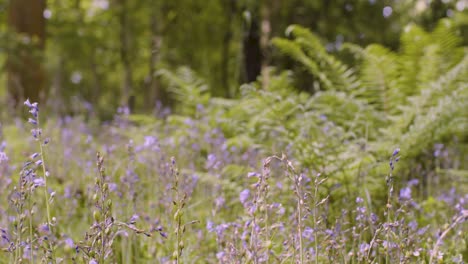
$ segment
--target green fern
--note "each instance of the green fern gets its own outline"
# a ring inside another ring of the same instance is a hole
[[[455,135],[462,140],[458,143],[467,146],[468,108],[468,52],[462,46],[454,24],[448,20],[442,20],[433,32],[429,33],[414,25],[408,26],[401,38],[401,50],[392,51],[380,45],[373,44],[363,48],[349,43],[342,46],[356,56],[355,65],[350,67],[325,50],[319,38],[305,28],[294,26],[288,28],[289,39],[276,38],[273,42],[280,50],[306,68],[320,84],[320,90],[314,94],[299,92],[293,87],[293,74],[289,71],[274,75],[265,90],[259,82],[241,86],[240,98],[228,99],[210,98],[202,81],[187,69],[177,73],[161,72],[169,81],[172,91],[181,104],[180,112],[185,115],[172,117],[168,122],[179,129],[175,138],[190,138],[192,126],[204,133],[213,128],[220,128],[226,138],[226,147],[244,150],[254,149],[264,156],[283,152],[306,168],[329,175],[328,188],[340,184],[345,186],[334,191],[338,197],[358,189],[356,184],[364,184],[370,190],[378,190],[385,187],[382,180],[388,171],[388,155],[397,146],[401,147],[404,158],[398,167],[402,169],[411,167],[415,160],[426,153],[438,142],[449,142]],[[186,124],[186,115],[194,116],[195,102],[203,104],[204,110],[203,122]]]
[[[328,169],[338,175],[343,168],[356,172],[364,167],[370,168],[371,163],[385,158],[394,146],[401,146],[407,154],[408,164],[415,158],[431,147],[434,142],[447,140],[452,135],[462,135],[466,132],[467,121],[466,84],[468,76],[468,62],[454,22],[443,18],[433,32],[428,33],[416,25],[407,26],[401,37],[401,50],[397,53],[380,45],[372,44],[365,48],[346,43],[343,48],[354,54],[357,63],[352,70],[333,56],[327,53],[316,36],[306,29],[296,26],[289,28],[286,35],[292,35],[292,39],[275,39],[274,44],[284,53],[302,64],[321,84],[328,92],[319,92],[312,96],[303,109],[320,112],[332,122],[341,133],[332,135],[337,141],[346,140],[348,147],[339,147],[330,152],[338,161],[319,162],[328,165]],[[307,160],[329,160],[328,153],[320,152],[321,158],[314,154],[319,149],[313,141],[306,144],[302,138],[295,138],[296,145],[301,145],[299,152],[303,162]],[[349,159],[355,152],[361,152],[359,157]],[[340,95],[336,90],[344,91]],[[361,146],[362,151],[355,146]]]
[[[177,108],[178,112],[185,115],[191,115],[196,112],[197,104],[206,105],[210,97],[208,90],[208,85],[201,79],[190,69],[186,67],[179,67],[175,73],[165,69],[161,69],[156,74],[163,77],[169,84],[169,90],[174,96],[178,103]]]
[[[359,82],[355,76],[353,70],[329,54],[327,52],[321,43],[320,39],[308,30],[298,25],[292,25],[286,30],[287,34],[293,36],[292,40],[277,38],[273,39],[273,44],[286,54],[303,64],[310,73],[319,79],[321,85],[323,90],[352,90],[359,86]]]

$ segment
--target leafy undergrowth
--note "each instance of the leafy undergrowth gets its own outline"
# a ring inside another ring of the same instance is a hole
[[[33,263],[43,261],[55,263],[172,263],[309,263],[428,262],[461,263],[466,256],[466,226],[462,224],[468,218],[466,187],[459,182],[445,183],[442,170],[433,175],[406,181],[398,169],[406,155],[398,149],[390,150],[384,166],[386,173],[363,176],[357,172],[347,181],[338,178],[324,166],[319,170],[304,165],[287,156],[296,152],[290,151],[271,156],[264,155],[269,151],[261,142],[243,145],[235,144],[219,128],[210,129],[210,119],[201,115],[197,118],[171,116],[165,119],[152,119],[141,122],[142,118],[119,114],[112,123],[96,126],[83,122],[80,118],[48,119],[44,127],[39,123],[38,108],[28,102],[32,115],[28,123],[17,120],[17,124],[2,127],[0,194],[2,201],[0,218],[2,255],[0,263]],[[450,164],[454,148],[436,145],[434,160],[440,168]],[[429,187],[421,181],[435,180]]]

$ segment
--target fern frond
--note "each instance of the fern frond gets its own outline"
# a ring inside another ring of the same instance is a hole
[[[273,44],[283,52],[304,65],[309,72],[319,80],[324,89],[322,90],[339,90],[341,91],[352,90],[359,86],[359,82],[355,75],[353,70],[340,61],[328,53],[321,43],[320,39],[307,29],[297,25],[290,25],[286,31],[287,35],[291,35],[293,39],[289,40],[278,38],[273,39]]]
[[[195,72],[187,67],[179,67],[174,74],[174,72],[164,69],[159,70],[157,74],[169,82],[169,92],[171,92],[179,103],[176,110],[186,115],[191,115],[196,112],[195,110],[198,104],[207,105],[210,97],[209,92],[209,88],[204,81],[195,74]]]

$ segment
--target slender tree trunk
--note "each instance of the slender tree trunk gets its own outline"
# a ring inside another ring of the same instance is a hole
[[[91,53],[90,62],[90,67],[92,74],[94,82],[92,94],[92,98],[91,100],[93,104],[94,107],[98,107],[99,103],[99,99],[101,94],[101,89],[102,85],[101,80],[102,79],[98,69],[98,64],[96,61],[96,57],[95,59],[96,53],[94,49]]]
[[[120,56],[123,67],[123,77],[122,98],[122,102],[123,106],[128,107],[130,111],[134,111],[134,97],[132,94],[132,85],[133,79],[132,74],[132,70],[129,53],[129,39],[128,19],[127,0],[120,0],[119,20],[120,24]]]
[[[24,34],[21,38],[23,42],[18,44],[13,53],[8,55],[7,68],[7,85],[10,96],[15,106],[20,104],[24,99],[28,98],[33,101],[44,101],[45,74],[40,57],[42,55],[45,45],[45,19],[43,15],[46,5],[46,0],[9,0],[8,17],[8,25],[11,30],[17,33]]]
[[[260,42],[260,30],[259,26],[258,15],[254,13],[251,16],[250,21],[245,21],[243,40],[243,56],[244,78],[244,82],[254,82],[261,73],[262,57],[261,47]]]
[[[154,11],[150,12],[150,30],[151,34],[150,43],[150,47],[149,70],[147,80],[148,95],[146,98],[146,107],[154,107],[157,101],[162,101],[162,93],[160,85],[158,79],[154,76],[157,69],[156,66],[158,64],[160,57],[160,51],[162,43],[162,40],[160,23],[158,23],[159,13],[156,9],[158,6],[156,0],[152,0],[152,8],[155,8]]]
[[[225,11],[226,19],[225,23],[226,27],[224,34],[222,46],[221,76],[221,80],[224,91],[225,91],[224,96],[229,98],[233,95],[230,90],[229,81],[229,73],[230,55],[229,50],[230,52],[230,46],[232,39],[232,23],[233,17],[235,13],[236,7],[236,0],[230,0],[228,5],[225,6]]]
[[[269,86],[269,81],[270,79],[268,66],[270,62],[269,45],[271,30],[270,13],[271,15],[271,2],[269,3],[262,3],[261,8],[261,15],[262,19],[261,26],[261,35],[260,42],[263,59],[261,65],[262,88],[265,89]]]
[[[60,99],[62,98],[61,89],[63,86],[64,74],[63,70],[65,67],[65,61],[64,59],[60,54],[59,57],[57,65],[55,66],[54,73],[52,81],[50,93],[54,95],[50,100],[51,105],[51,109],[56,113],[62,113],[65,109],[64,102]]]

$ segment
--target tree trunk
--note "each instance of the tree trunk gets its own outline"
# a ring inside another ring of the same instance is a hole
[[[123,67],[122,105],[129,108],[131,113],[134,109],[134,97],[132,94],[132,81],[133,83],[132,71],[129,52],[129,40],[128,19],[127,0],[120,0],[119,20],[120,24],[120,56]]]
[[[155,103],[158,101],[162,101],[162,93],[160,85],[157,78],[155,77],[156,67],[159,61],[160,57],[160,51],[162,43],[161,29],[160,23],[158,23],[159,13],[156,9],[155,11],[150,12],[150,30],[151,34],[150,43],[150,47],[149,70],[147,80],[148,96],[144,98],[146,98],[146,107],[155,107]],[[160,8],[154,0],[152,2],[152,8]]]
[[[7,85],[10,97],[14,105],[17,106],[28,97],[32,101],[41,101],[42,104],[44,99],[45,74],[40,57],[44,51],[45,43],[45,19],[43,15],[46,5],[46,0],[12,0],[9,2],[8,15],[8,26],[12,31],[23,35],[20,42],[15,48],[13,53],[8,55],[7,68]]]
[[[269,86],[269,71],[268,66],[270,62],[269,44],[271,31],[271,21],[270,23],[271,6],[274,2],[268,3],[263,3],[261,7],[261,15],[262,19],[261,26],[261,37],[260,41],[261,49],[263,57],[262,64],[261,63],[262,88],[265,89]]]
[[[92,98],[91,99],[92,104],[93,102],[93,107],[98,107],[99,105],[99,101],[101,94],[102,84],[101,79],[102,81],[102,77],[100,73],[99,74],[98,64],[95,58],[97,55],[94,49],[91,53],[90,60],[90,68],[92,73],[93,79],[93,89],[91,93]]]
[[[262,57],[260,41],[260,30],[259,26],[258,15],[254,13],[251,16],[250,21],[245,21],[243,40],[243,54],[244,82],[251,82],[255,81],[261,72],[262,61]]]
[[[229,3],[225,7],[225,15],[226,19],[225,23],[226,26],[223,38],[222,48],[221,75],[221,81],[224,91],[225,91],[224,96],[228,98],[232,96],[229,85],[229,75],[230,53],[229,55],[231,40],[232,42],[232,23],[233,17],[235,13],[236,7],[236,0],[230,0]]]

